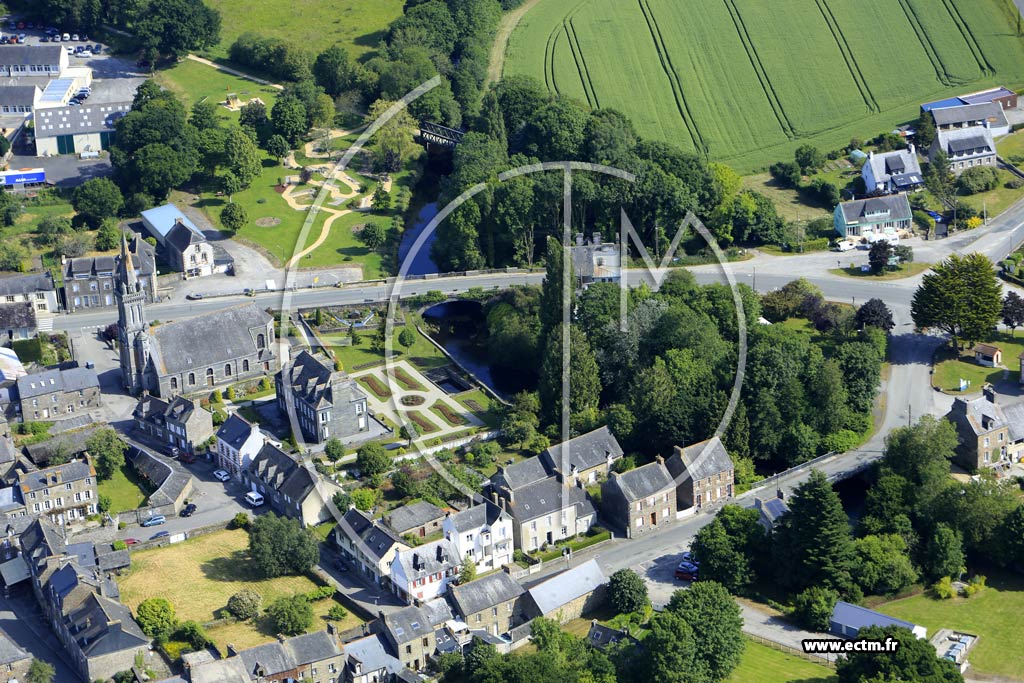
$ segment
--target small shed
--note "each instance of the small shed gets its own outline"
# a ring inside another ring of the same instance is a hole
[[[879,612],[842,601],[837,601],[830,622],[830,633],[840,637],[851,639],[856,637],[862,628],[874,626],[896,626],[908,629],[918,638],[927,638],[927,629],[923,626],[918,625],[883,614]]]
[[[1002,364],[1002,351],[1000,347],[993,345],[982,343],[977,343],[974,347],[974,352],[975,362],[980,365],[987,367],[995,367]]]

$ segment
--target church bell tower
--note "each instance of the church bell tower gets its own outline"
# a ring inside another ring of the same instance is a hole
[[[132,394],[140,393],[145,389],[144,372],[149,356],[148,324],[146,320],[144,308],[146,292],[139,281],[125,236],[122,236],[121,259],[117,274],[117,281],[115,296],[118,308],[118,331],[120,346],[120,362],[123,386]]]

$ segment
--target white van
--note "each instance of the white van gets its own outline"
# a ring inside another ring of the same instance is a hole
[[[260,493],[253,491],[249,491],[245,496],[245,500],[253,507],[258,507],[264,504],[264,497]]]
[[[838,251],[843,252],[849,251],[854,249],[856,245],[853,241],[849,240],[843,240],[838,242],[836,246]]]

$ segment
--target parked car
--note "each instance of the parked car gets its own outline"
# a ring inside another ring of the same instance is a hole
[[[74,34],[71,36],[71,40],[74,41],[79,41],[79,39],[80,39],[78,34]]]
[[[47,43],[50,41],[49,37],[44,35],[40,38],[40,42],[43,43]]]
[[[196,512],[197,508],[196,504],[192,503],[189,503],[179,513],[181,517],[190,517]]]
[[[231,476],[227,471],[223,470],[218,470],[213,473],[213,475],[216,479],[222,482],[226,482],[230,480]]]
[[[699,578],[699,569],[697,565],[690,562],[682,561],[676,568],[674,574],[675,578],[681,580],[694,581]]]
[[[186,295],[186,299],[189,300],[199,300],[203,299],[203,294],[199,293],[191,293]]]
[[[81,105],[81,101],[76,99],[73,99],[68,102],[68,106],[79,106]]]
[[[164,524],[166,520],[165,516],[161,515],[156,515],[149,518],[142,522],[141,527],[150,527],[159,525]]]
[[[128,538],[124,540],[124,541],[127,546],[132,546],[137,544],[140,543],[139,539],[133,538]]]
[[[263,496],[259,492],[249,491],[245,496],[245,500],[253,507],[258,507],[264,504],[265,501]]]
[[[69,54],[74,54],[74,49],[70,46],[66,46],[65,49],[65,51]]]
[[[89,58],[93,57],[93,53],[88,50],[84,50],[80,52],[75,56],[82,58]]]
[[[161,538],[169,537],[169,531],[160,531],[151,536],[149,540],[155,540]]]
[[[699,567],[699,563],[700,564],[696,557],[692,551],[687,551],[682,554],[681,562],[689,563]]]
[[[65,41],[70,41],[71,39],[71,35],[67,33],[63,33],[62,36],[62,40]]]
[[[95,54],[99,54],[101,53],[103,48],[100,44],[94,44],[92,50]]]

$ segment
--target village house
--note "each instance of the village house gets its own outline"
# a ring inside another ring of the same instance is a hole
[[[398,549],[391,563],[390,572],[390,579],[392,591],[407,603],[432,600],[446,593],[450,585],[457,579],[462,563],[451,542],[446,539],[441,539],[418,547]]]
[[[526,615],[529,619],[540,617],[555,619],[559,624],[564,624],[598,608],[604,603],[607,579],[596,560],[592,559],[562,572],[533,586],[527,591],[524,603]]]
[[[452,611],[444,599],[440,598],[417,605],[412,605],[383,616],[383,633],[391,647],[404,667],[414,671],[426,669],[436,653],[438,639],[443,637],[444,623],[454,618]]]
[[[16,382],[21,417],[27,421],[49,421],[62,419],[77,413],[85,413],[100,408],[101,402],[98,376],[94,369],[83,367],[74,367],[65,369],[56,368],[19,377]]]
[[[68,523],[96,513],[96,506],[98,502],[97,482],[95,470],[85,458],[42,469],[19,473],[17,488],[29,516],[45,516],[55,524]]]
[[[678,446],[666,462],[666,467],[676,483],[677,489],[676,500],[680,509],[693,507],[699,510],[705,506],[729,500],[733,497],[735,476],[734,465],[721,440],[717,437],[683,448]]]
[[[141,216],[143,227],[156,241],[163,250],[166,260],[173,269],[182,273],[184,278],[207,276],[217,272],[226,272],[227,265],[218,266],[213,245],[206,238],[201,230],[173,204],[166,204],[143,212]]]
[[[1002,351],[1000,347],[994,345],[983,343],[976,343],[973,349],[975,362],[980,365],[987,367],[996,367],[1002,365]]]
[[[583,233],[578,233],[575,240],[575,244],[571,249],[571,255],[577,286],[583,288],[595,282],[609,282],[618,283],[621,277],[621,258],[619,246],[613,242],[609,243],[603,242],[601,232],[594,232],[589,243]]]
[[[27,679],[28,670],[33,659],[32,655],[20,647],[4,632],[0,630],[0,683],[16,683]]]
[[[74,312],[84,308],[111,307],[116,306],[115,291],[117,285],[116,276],[121,257],[117,255],[70,258],[62,258],[64,279],[61,291],[67,312]],[[136,233],[126,248],[132,255],[132,264],[140,287],[144,293],[146,303],[155,303],[157,299],[157,268],[154,248]]]
[[[59,311],[59,306],[56,287],[51,272],[29,274],[0,277],[0,303],[14,303],[27,302],[32,304],[36,312],[37,321],[44,319],[52,319],[53,314]]]
[[[524,588],[507,573],[499,571],[465,584],[452,587],[448,597],[458,614],[471,630],[482,630],[494,636],[500,636],[507,633],[520,624],[526,621],[524,606],[522,602],[525,592]]]
[[[218,466],[235,477],[240,477],[242,472],[247,469],[255,457],[263,447],[266,439],[256,424],[252,424],[235,412],[222,424],[216,433],[216,454]]]
[[[609,478],[602,485],[602,512],[604,516],[625,532],[627,538],[633,538],[668,524],[675,519],[676,505],[676,486],[660,455],[655,461],[622,473],[612,472]]]
[[[0,341],[9,341],[29,339],[35,336],[38,331],[35,310],[31,302],[20,302],[18,303],[0,303]]]
[[[968,168],[979,166],[995,167],[997,153],[992,131],[987,125],[937,131],[929,153],[930,159],[934,164],[940,151],[946,154],[951,172],[958,175]]]
[[[191,683],[251,683],[275,681],[307,681],[311,683],[341,683],[343,674],[345,657],[342,647],[330,631],[317,631],[269,643],[238,651],[232,645],[227,646],[227,657],[223,659],[209,659],[188,667]]]
[[[994,388],[986,383],[980,397],[972,398],[956,397],[950,410],[944,417],[956,428],[959,443],[955,459],[962,467],[972,472],[985,468],[1000,466],[1007,463],[1020,461],[1024,448],[1024,402],[1019,401],[1003,405],[997,404]]]
[[[386,638],[383,634],[373,634],[344,644],[345,663],[345,683],[393,683],[400,675],[402,681],[416,681],[417,677],[408,677],[404,675],[407,671],[400,660],[388,650]]]
[[[912,221],[912,211],[906,194],[900,193],[894,195],[875,197],[838,203],[834,211],[834,228],[842,239],[857,238],[866,238],[873,235],[886,235],[893,236],[910,229]]]
[[[214,433],[211,413],[190,400],[179,396],[168,401],[149,395],[144,395],[139,401],[133,413],[136,430],[165,445],[170,449],[177,448],[182,453],[195,454],[197,446],[205,444]]]
[[[445,519],[446,512],[431,503],[424,501],[416,501],[416,502],[398,507],[390,511],[383,520],[388,526],[400,536],[410,535],[416,538],[422,539],[442,533],[442,523]]]
[[[242,472],[242,481],[245,486],[262,494],[279,515],[297,519],[303,527],[314,526],[333,518],[327,503],[341,488],[329,480],[319,477],[312,465],[298,461],[271,443],[266,443]]]
[[[993,136],[1002,136],[1010,132],[1010,127],[1005,116],[1003,109],[999,104],[992,102],[980,103],[938,108],[931,111],[936,131],[945,131],[975,127],[988,127],[991,131]]]
[[[452,542],[458,557],[474,561],[480,571],[487,571],[499,568],[512,562],[514,550],[513,518],[493,502],[485,502],[462,511],[448,514],[443,520],[443,530],[445,537]]]
[[[595,484],[599,479],[607,476],[615,462],[623,456],[622,448],[606,426],[550,447],[541,453],[539,458],[548,472],[559,475],[569,484],[579,483],[584,486]]]
[[[344,440],[369,430],[366,395],[346,373],[334,370],[332,361],[322,355],[314,355],[303,349],[293,362],[280,370],[276,376],[276,395],[279,409],[282,414],[295,417],[303,440],[312,443],[322,443],[333,437]]]
[[[343,556],[360,572],[378,585],[387,586],[390,568],[397,552],[409,548],[395,534],[357,509],[353,507],[344,513],[334,532],[335,545],[341,550]]]
[[[772,532],[776,527],[783,516],[790,511],[788,505],[785,501],[783,492],[779,489],[775,496],[767,498],[755,497],[755,507],[759,513],[759,523],[764,527],[767,532]]]
[[[889,193],[910,191],[923,184],[923,177],[914,144],[910,144],[908,149],[882,153],[869,152],[867,159],[862,167],[862,175],[867,193]]]

